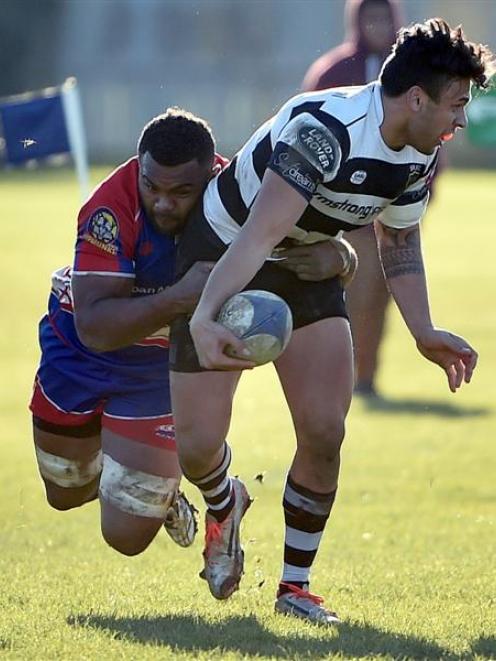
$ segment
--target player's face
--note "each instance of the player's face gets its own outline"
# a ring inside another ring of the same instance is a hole
[[[366,44],[368,50],[373,53],[382,53],[388,49],[392,44],[394,36],[394,29],[390,7],[382,2],[366,4],[362,9],[360,13],[360,29]]]
[[[139,157],[139,172],[138,185],[141,201],[148,217],[160,233],[174,235],[181,231],[189,214],[202,193],[207,182],[212,174],[212,163],[200,164],[196,159],[177,166],[162,166],[153,159],[148,151]]]
[[[470,99],[470,80],[456,79],[446,85],[441,94],[439,100],[435,102],[426,95],[422,102],[422,106],[418,113],[414,113],[414,118],[412,122],[411,133],[413,137],[411,144],[423,153],[430,154],[438,146],[444,142],[451,140],[458,129],[465,128],[467,124],[466,107]]]

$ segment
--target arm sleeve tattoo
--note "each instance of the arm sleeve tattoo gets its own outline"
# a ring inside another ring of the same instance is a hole
[[[410,228],[399,230],[395,230],[381,225],[378,231],[379,245],[381,260],[385,277],[389,279],[402,275],[411,274],[424,274],[424,269],[420,241],[420,234],[418,225]]]

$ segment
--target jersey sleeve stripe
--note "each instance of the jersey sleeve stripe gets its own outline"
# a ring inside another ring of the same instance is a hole
[[[74,275],[81,275],[79,276],[92,275],[107,276],[116,277],[131,278],[135,278],[135,273],[127,273],[111,271],[85,271],[73,270],[72,273]]]
[[[428,194],[424,199],[414,204],[399,206],[395,206],[391,205],[385,209],[380,219],[383,224],[394,229],[403,229],[417,224],[422,218],[427,207]]]

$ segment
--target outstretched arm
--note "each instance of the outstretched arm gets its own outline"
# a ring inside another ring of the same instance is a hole
[[[388,287],[392,294],[405,322],[416,342],[417,348],[424,357],[440,366],[446,373],[450,390],[454,392],[460,387],[463,381],[469,383],[477,362],[477,354],[464,338],[434,327],[430,314],[426,280],[421,248],[419,225],[399,230],[390,228],[376,221],[375,228],[381,260]]]

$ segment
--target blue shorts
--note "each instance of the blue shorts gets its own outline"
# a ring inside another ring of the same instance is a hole
[[[132,374],[126,374],[126,370],[102,361],[97,353],[93,360],[90,354],[83,354],[59,336],[46,315],[39,325],[39,340],[42,354],[35,382],[30,408],[36,418],[51,424],[63,427],[79,427],[100,419],[102,425],[120,434],[147,443],[161,446],[174,445],[174,433],[171,410],[168,363],[164,361],[163,377],[157,378],[156,363],[151,370],[151,379],[147,373],[146,363],[138,377],[135,364]]]

